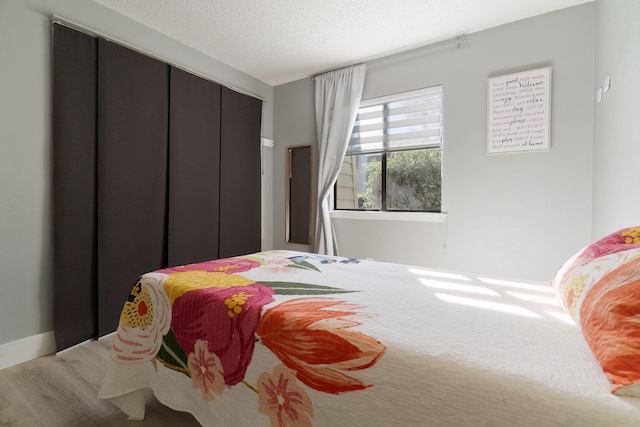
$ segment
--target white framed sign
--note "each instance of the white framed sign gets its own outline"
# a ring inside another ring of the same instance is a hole
[[[551,67],[537,69],[489,78],[487,85],[487,139],[486,146],[487,154],[494,154],[516,152],[545,151],[550,149],[550,118],[551,96]]]

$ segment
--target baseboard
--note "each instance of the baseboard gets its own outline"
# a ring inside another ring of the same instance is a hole
[[[56,352],[56,355],[65,353],[66,352],[74,349],[77,347],[83,346],[85,344],[91,342],[95,340],[95,338],[91,338],[89,339],[84,341],[67,348],[61,350]]]
[[[50,331],[42,334],[35,335],[14,341],[0,345],[0,369],[6,368],[12,366],[49,354],[55,353],[56,349],[54,332]]]

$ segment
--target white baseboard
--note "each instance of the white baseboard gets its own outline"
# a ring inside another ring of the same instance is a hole
[[[55,353],[56,349],[54,332],[50,331],[42,334],[35,335],[14,341],[0,345],[0,369],[6,368],[30,360],[49,354]]]

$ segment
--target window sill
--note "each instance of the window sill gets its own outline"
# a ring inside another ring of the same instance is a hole
[[[331,219],[344,219],[367,220],[401,221],[426,222],[445,222],[447,213],[419,212],[398,212],[346,211],[341,211],[335,210],[330,213]]]

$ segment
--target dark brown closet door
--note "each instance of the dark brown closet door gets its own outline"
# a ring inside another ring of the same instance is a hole
[[[218,258],[218,249],[220,134],[220,107],[221,89],[219,85],[172,67],[170,80],[169,173],[168,250],[168,265],[180,265]]]
[[[123,304],[139,275],[166,265],[166,214],[168,107],[168,65],[133,51],[100,39],[98,58],[98,249],[99,335],[110,333],[116,329]]]
[[[259,251],[261,246],[261,197],[260,135],[262,102],[255,98],[240,94],[224,87],[222,91],[221,140],[220,234],[220,257],[227,257]]]
[[[96,158],[96,91],[97,39],[57,24],[53,28],[53,216],[54,276],[54,322],[56,345],[58,351],[95,337],[97,332],[97,288],[95,239],[96,235],[96,194],[95,190]]]

